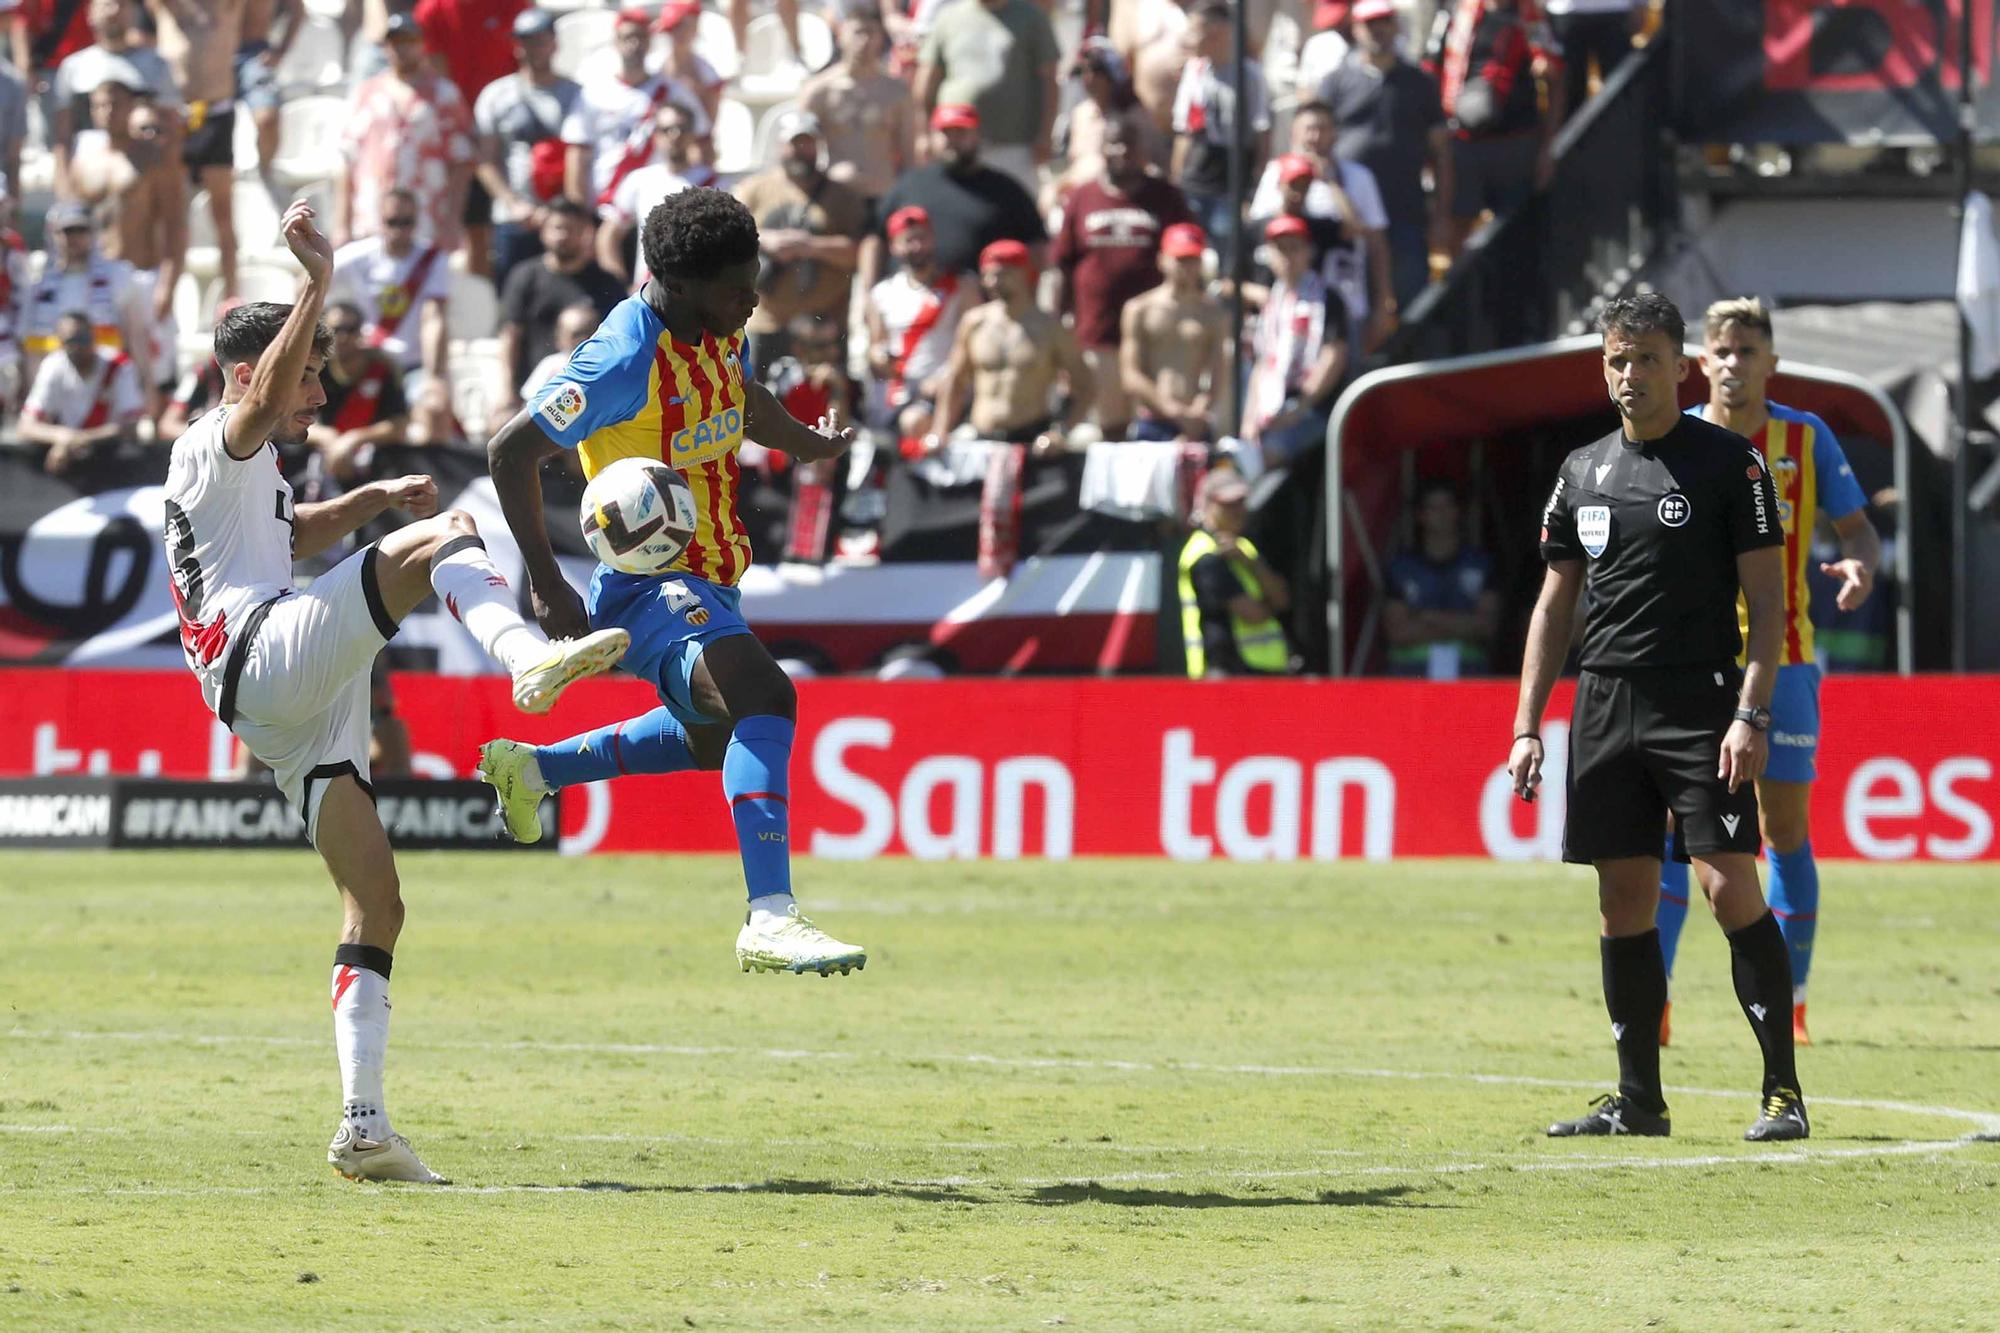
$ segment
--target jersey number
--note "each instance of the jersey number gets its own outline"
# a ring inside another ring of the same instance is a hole
[[[180,636],[186,655],[206,667],[223,653],[227,640],[224,615],[219,615],[206,625],[200,620],[205,592],[203,572],[194,554],[194,538],[191,522],[182,508],[171,499],[165,502],[168,557],[170,564],[170,589],[180,623]]]

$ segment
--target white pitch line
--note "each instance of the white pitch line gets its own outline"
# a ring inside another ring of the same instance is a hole
[[[1476,1084],[1586,1090],[1603,1088],[1603,1081],[1461,1071],[1415,1071],[1368,1067],[1259,1064],[1217,1064],[1193,1061],[1162,1062],[1090,1058],[1002,1056],[975,1052],[874,1052],[639,1043],[425,1040],[400,1040],[399,1048],[584,1054],[657,1055],[693,1058],[747,1058],[780,1061],[935,1063],[1014,1069],[1050,1069],[1125,1073],[1204,1074],[1238,1077],[1309,1078],[1471,1082]],[[10,1039],[37,1041],[108,1041],[215,1046],[242,1044],[320,1048],[325,1039],[247,1034],[190,1034],[160,1031],[43,1030],[12,1028],[0,1035]],[[1894,1100],[1814,1096],[1809,1104],[1955,1119],[1975,1125],[1977,1134],[2000,1134],[2000,1113]],[[1746,1091],[1670,1085],[1665,1090],[1677,1096],[1752,1099]]]

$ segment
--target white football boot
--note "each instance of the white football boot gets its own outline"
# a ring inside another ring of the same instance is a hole
[[[792,906],[781,919],[766,915],[762,924],[755,921],[756,914],[746,915],[746,921],[738,937],[735,953],[743,971],[816,972],[823,976],[865,968],[866,950],[861,946],[841,943],[819,929]]]
[[[494,787],[508,832],[517,843],[532,844],[543,836],[538,807],[548,788],[540,782],[534,747],[505,739],[496,739],[480,747],[477,771],[479,777]]]
[[[544,714],[552,708],[565,688],[579,679],[604,672],[617,664],[631,643],[628,632],[618,627],[591,632],[579,638],[553,640],[547,658],[513,675],[512,697],[517,709],[530,714]]]
[[[353,1181],[398,1181],[429,1184],[449,1184],[446,1178],[430,1170],[417,1156],[407,1139],[399,1133],[391,1133],[387,1140],[379,1142],[367,1140],[353,1123],[343,1121],[328,1148],[328,1160],[338,1174]]]

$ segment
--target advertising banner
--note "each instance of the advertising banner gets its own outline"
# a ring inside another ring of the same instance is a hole
[[[1992,76],[1995,38],[1992,0],[1677,0],[1669,8],[1674,44],[1674,122],[1680,136],[1693,141],[1757,143],[1926,143],[1955,138],[1960,80],[1959,34],[1964,5],[1973,9],[1972,69],[1982,133],[2000,126],[2000,102],[1994,95]]]
[[[1063,858],[1100,855],[1274,861],[1466,856],[1525,862],[1559,857],[1570,686],[1560,685],[1545,733],[1551,758],[1544,798],[1530,807],[1512,797],[1504,771],[1516,687],[1511,682],[1070,680],[897,682],[826,679],[800,682],[800,723],[790,778],[794,846],[800,853],[839,858]],[[1831,677],[1823,685],[1825,723],[1813,809],[1813,842],[1821,856],[1895,861],[1993,859],[2000,798],[2000,677]],[[0,673],[0,777],[129,774],[192,778],[233,772],[233,738],[213,721],[185,672],[59,671],[29,668]],[[540,743],[650,709],[654,693],[627,679],[581,682],[550,717],[528,718],[512,709],[504,680],[399,674],[393,685],[422,777],[469,778],[480,742],[500,735]],[[631,776],[566,791],[560,815],[564,851],[733,852],[736,843],[715,774]]]

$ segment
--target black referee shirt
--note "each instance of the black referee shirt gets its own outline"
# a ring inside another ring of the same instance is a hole
[[[1750,550],[1779,545],[1784,541],[1774,486],[1762,456],[1741,435],[1684,414],[1671,432],[1655,441],[1632,442],[1620,431],[1571,453],[1563,464],[1543,515],[1540,550],[1545,561],[1586,560],[1587,617],[1581,664],[1588,671],[1733,663],[1742,647],[1737,611],[1739,583],[1735,557]]]

